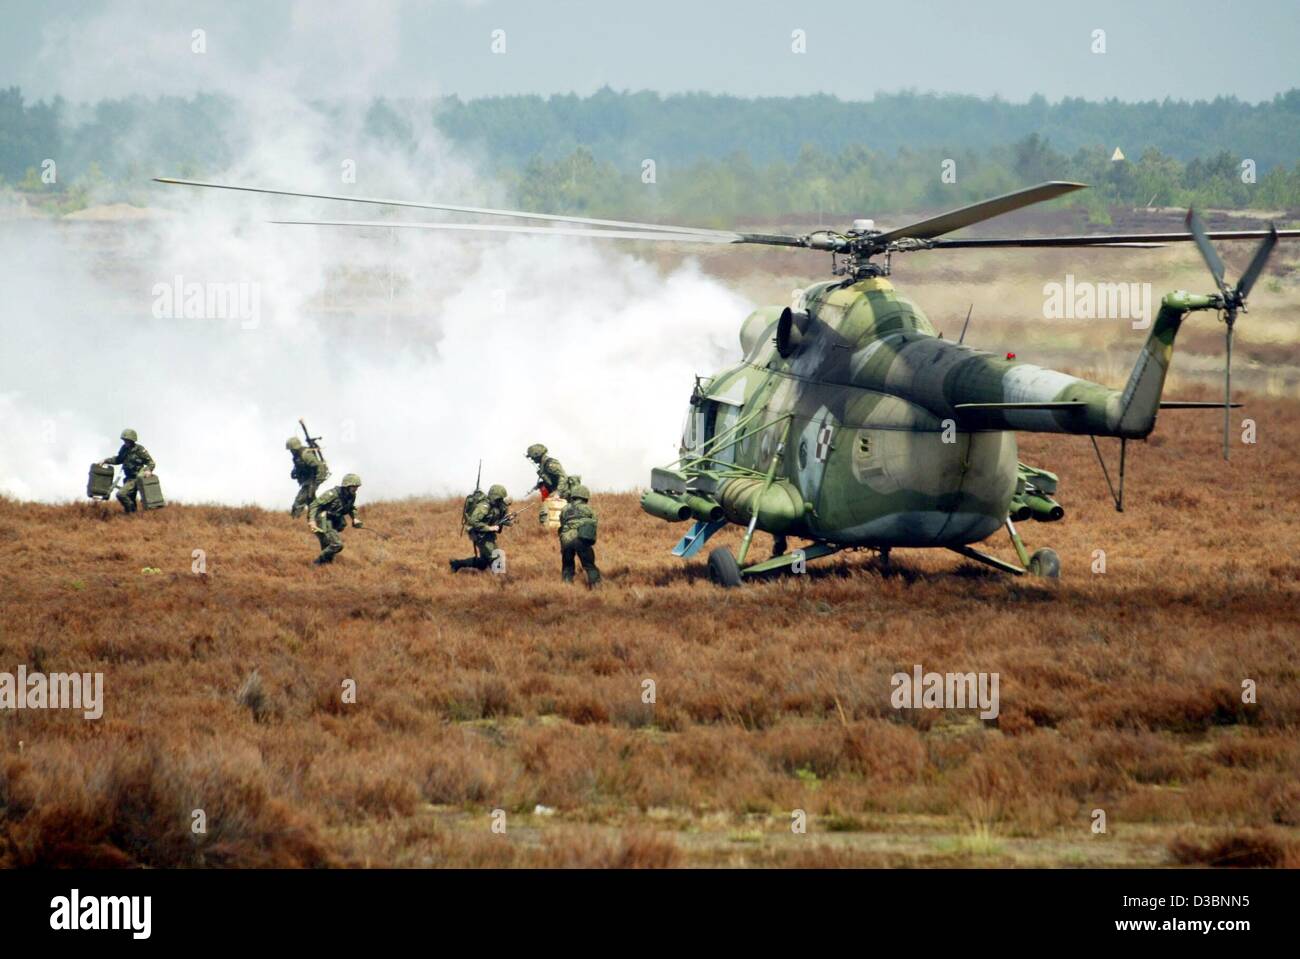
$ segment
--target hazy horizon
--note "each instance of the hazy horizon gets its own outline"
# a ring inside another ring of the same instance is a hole
[[[537,5],[518,0],[450,0],[434,3],[392,0],[356,5],[279,0],[252,6],[202,1],[184,6],[120,0],[83,0],[54,7],[4,0],[0,4],[0,86],[19,86],[33,99],[64,98],[78,102],[123,96],[239,91],[249,75],[267,76],[304,97],[456,95],[466,99],[509,94],[589,94],[603,87],[673,93],[701,92],[756,97],[832,94],[851,102],[904,90],[961,94],[1023,102],[1038,94],[1048,99],[1207,100],[1229,95],[1255,104],[1299,85],[1300,18],[1287,0],[1266,0],[1251,6],[1248,43],[1237,62],[1219,58],[1221,7],[1208,2],[1127,4],[1121,0],[1100,0],[1083,9],[1044,9],[1028,0],[977,6],[946,0],[917,5],[866,10],[849,0],[804,5],[770,2],[701,4],[665,0],[650,7],[605,5],[579,0]],[[190,49],[193,29],[205,30],[206,51],[199,57]],[[504,31],[504,51],[491,51],[496,30]],[[793,52],[795,30],[803,31],[804,54]],[[1095,51],[1097,29],[1105,32],[1105,53]]]

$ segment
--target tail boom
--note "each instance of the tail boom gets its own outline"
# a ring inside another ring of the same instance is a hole
[[[1145,438],[1154,428],[1172,356],[1175,338],[1188,311],[1217,308],[1219,298],[1177,291],[1166,295],[1125,387],[1120,391],[1057,371],[986,355],[974,356],[953,370],[944,387],[946,404],[964,428],[1048,432],[1128,438]]]

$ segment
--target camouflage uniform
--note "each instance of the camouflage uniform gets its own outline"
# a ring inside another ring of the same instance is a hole
[[[102,461],[104,465],[122,465],[124,481],[116,496],[126,513],[134,513],[137,509],[136,497],[143,494],[140,485],[140,472],[154,470],[156,465],[148,450],[133,439],[126,438],[126,433],[135,434],[129,430],[124,432],[124,441],[116,456]]]
[[[307,509],[317,496],[318,487],[329,475],[328,467],[317,451],[303,446],[302,442],[293,437],[285,446],[291,452],[293,463],[290,477],[299,483],[299,489],[290,509],[290,517],[297,518]]]
[[[450,561],[450,568],[454,572],[464,568],[485,569],[490,567],[498,552],[496,533],[491,527],[499,527],[507,517],[510,501],[503,486],[495,484],[489,491],[487,498],[472,506],[466,520],[466,530],[475,548],[475,556],[464,559],[454,559]]]
[[[581,561],[589,585],[600,583],[601,575],[596,565],[594,546],[596,539],[597,526],[594,512],[588,504],[589,494],[586,488],[579,485],[569,490],[569,503],[561,514],[559,534],[562,563],[562,578],[564,582],[573,582],[575,574],[575,558]]]
[[[563,466],[556,458],[547,455],[547,448],[541,444],[532,444],[524,454],[536,464],[538,481],[535,488],[541,490],[543,500],[555,493],[563,495],[566,489],[567,479]]]
[[[330,563],[344,548],[340,533],[345,526],[347,518],[351,517],[353,527],[360,527],[363,523],[357,518],[355,501],[356,489],[360,484],[359,477],[349,473],[344,479],[344,483],[327,491],[319,496],[311,503],[309,511],[309,522],[317,530],[316,535],[323,551],[313,563],[320,564]],[[354,479],[356,483],[351,485],[348,481]]]

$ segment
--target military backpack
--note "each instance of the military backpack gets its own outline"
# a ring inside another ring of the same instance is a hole
[[[475,490],[466,497],[462,509],[462,530],[468,525],[470,515],[475,508],[480,504],[487,501],[488,498],[487,493],[481,490]]]

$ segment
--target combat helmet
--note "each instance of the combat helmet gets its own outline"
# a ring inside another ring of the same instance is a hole
[[[295,436],[291,436],[286,442],[285,446],[287,450],[296,451],[301,450],[303,446],[302,440]]]
[[[525,453],[526,457],[538,462],[547,454],[547,447],[541,443],[536,443],[529,446]]]
[[[488,491],[488,498],[492,501],[502,502],[508,499],[508,493],[505,487],[500,484],[493,484]]]
[[[588,488],[584,485],[579,484],[572,487],[568,490],[566,495],[568,500],[576,500],[587,501],[591,498]]]
[[[135,430],[127,428],[122,431],[120,439],[124,440],[128,440],[132,442],[138,441],[138,436]]]
[[[341,486],[346,487],[360,487],[362,484],[360,476],[355,473],[349,473],[344,475],[340,483]]]

